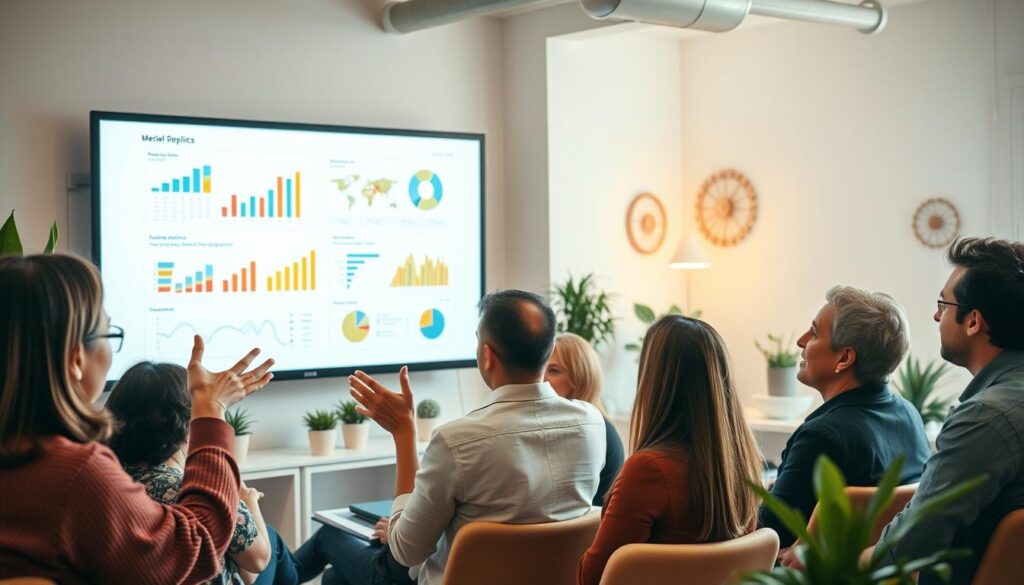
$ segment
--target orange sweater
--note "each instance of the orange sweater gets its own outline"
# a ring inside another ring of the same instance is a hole
[[[178,505],[164,506],[151,500],[142,485],[132,482],[108,447],[95,443],[80,444],[59,436],[45,438],[43,454],[14,468],[0,469],[0,577],[41,576],[69,585],[96,583],[127,585],[138,583],[200,583],[219,574],[219,565],[231,538],[239,494],[239,474],[229,448],[233,435],[231,427],[219,419],[203,418],[191,422],[190,449]]]
[[[676,544],[693,543],[693,529],[688,520],[687,458],[683,454],[658,451],[640,451],[628,458],[612,488],[603,510],[601,523],[594,542],[580,561],[577,578],[577,585],[598,585],[610,556],[619,548],[627,544],[638,543]]]

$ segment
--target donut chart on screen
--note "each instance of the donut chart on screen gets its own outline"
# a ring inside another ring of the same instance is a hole
[[[436,208],[442,200],[443,194],[443,187],[439,176],[432,171],[428,170],[421,170],[413,175],[409,184],[409,193],[410,199],[414,206],[422,210],[430,210]],[[433,193],[429,196],[424,196],[420,191],[421,183],[429,183],[433,189]]]
[[[428,309],[422,313],[419,323],[420,330],[424,337],[428,339],[437,339],[443,333],[445,325],[444,315],[437,309]]]
[[[354,343],[362,342],[368,335],[370,331],[370,324],[367,316],[364,312],[356,310],[348,313],[344,319],[342,327],[343,334],[348,340]]]

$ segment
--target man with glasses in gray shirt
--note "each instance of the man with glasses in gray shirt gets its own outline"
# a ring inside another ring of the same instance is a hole
[[[998,522],[1011,511],[1024,507],[1024,244],[993,238],[963,238],[951,244],[946,256],[954,268],[940,295],[934,319],[939,325],[942,358],[966,369],[975,377],[960,396],[960,404],[952,411],[936,440],[937,452],[927,461],[918,489],[907,510],[950,487],[985,473],[989,481],[917,524],[891,549],[891,560],[917,558],[950,548],[970,548],[972,556],[953,563],[952,585],[969,585]],[[904,520],[906,509],[889,524],[881,538],[894,533]],[[941,583],[935,574],[922,574],[920,584]]]

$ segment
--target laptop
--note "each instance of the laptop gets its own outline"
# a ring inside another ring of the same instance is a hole
[[[385,500],[374,501],[352,504],[349,507],[351,513],[359,517],[372,523],[375,523],[383,518],[390,517],[393,500],[389,499]]]

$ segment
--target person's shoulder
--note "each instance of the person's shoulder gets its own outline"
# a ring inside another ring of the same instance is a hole
[[[662,483],[675,483],[669,479],[685,473],[687,456],[681,451],[658,449],[645,449],[636,452],[629,456],[624,463],[619,477],[624,481],[635,483],[657,482]]]

